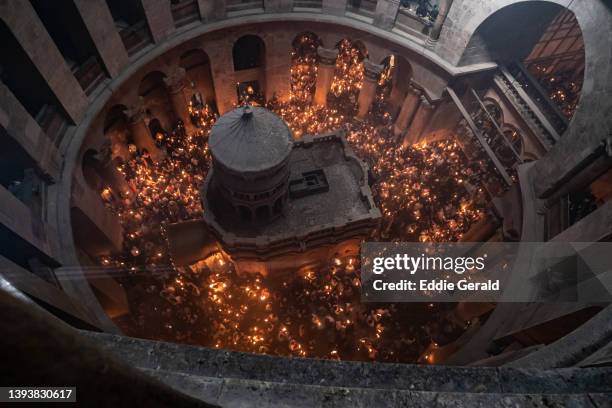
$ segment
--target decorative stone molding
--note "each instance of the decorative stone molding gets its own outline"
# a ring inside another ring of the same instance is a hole
[[[336,60],[338,55],[338,49],[330,49],[319,46],[317,49],[317,53],[319,57],[319,65],[335,65]]]

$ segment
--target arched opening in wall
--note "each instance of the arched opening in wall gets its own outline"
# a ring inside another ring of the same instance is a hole
[[[29,0],[55,44],[63,56],[68,66],[87,95],[91,94],[96,88],[108,75],[92,39],[74,3],[65,1],[53,2],[42,0]]]
[[[0,20],[0,42],[3,46],[0,56],[0,82],[5,85],[17,100],[36,121],[55,145],[59,147],[66,129],[69,124],[69,117],[48,84],[5,23]]]
[[[246,222],[251,222],[252,220],[251,216],[251,212],[249,208],[242,206],[238,206],[237,208],[239,217],[241,221]]]
[[[323,45],[322,40],[315,34],[311,32],[302,32],[295,37],[292,44],[291,89],[290,100],[301,103],[310,103],[314,94],[316,82],[317,67],[319,59],[317,51],[318,47]]]
[[[583,39],[581,30],[573,12],[557,4],[546,1],[532,1],[513,4],[502,8],[491,15],[478,27],[472,36],[458,65],[464,65],[481,62],[494,61],[501,65],[503,75],[510,75],[524,90],[560,134],[564,132],[579,103],[584,77],[585,56]]]
[[[379,63],[384,67],[378,79],[375,99],[371,107],[371,115],[378,120],[388,124],[397,114],[406,95],[412,76],[412,68],[409,62],[404,57],[392,54],[386,57]]]
[[[233,62],[235,71],[247,70],[256,68],[260,68],[264,66],[265,56],[265,45],[262,39],[255,35],[247,35],[239,38],[235,43],[232,50]]]
[[[152,71],[143,77],[139,85],[138,94],[142,99],[144,104],[146,116],[150,120],[156,117],[159,121],[163,130],[168,131],[172,130],[174,119],[174,113],[171,106],[168,92],[164,80],[167,76],[159,71]]]
[[[152,136],[156,139],[158,138],[163,139],[164,131],[159,120],[160,119],[154,118],[149,121],[148,126]]]
[[[106,0],[109,9],[113,19],[116,28],[129,55],[133,55],[152,42],[152,37],[146,21],[144,10],[142,6],[142,2],[138,0]]]
[[[338,56],[336,60],[334,76],[328,97],[328,101],[330,106],[339,110],[346,115],[354,115],[356,109],[359,92],[363,83],[364,71],[363,60],[368,57],[367,48],[360,40],[354,41],[346,38],[339,41],[336,46],[338,50]]]
[[[130,154],[128,145],[134,144],[133,138],[129,130],[129,119],[127,115],[127,106],[119,104],[110,108],[105,117],[103,131],[106,139],[110,141],[111,147],[112,159],[119,163],[126,162],[129,158]]]
[[[193,108],[198,109],[204,109],[206,103],[214,112],[218,112],[216,102],[216,97],[209,57],[202,49],[195,49],[186,52],[181,55],[179,65],[185,69],[188,81],[190,102]]]
[[[379,106],[379,111],[388,113],[391,117],[391,119],[396,118],[402,106],[412,79],[412,67],[405,57],[393,53],[380,62],[384,67],[378,82],[378,87],[376,93],[376,102]]]
[[[232,50],[235,78],[237,85],[237,93],[239,104],[250,104],[263,105],[265,92],[265,44],[261,38],[255,35],[245,35],[237,40],[234,45]]]

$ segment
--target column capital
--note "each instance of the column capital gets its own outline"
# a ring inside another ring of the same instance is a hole
[[[364,62],[364,75],[366,79],[371,79],[369,80],[377,81],[384,68],[382,65],[373,63],[369,59],[365,59]]]
[[[186,71],[183,67],[178,67],[173,70],[168,76],[169,77],[164,78],[164,82],[169,92],[174,94],[182,91],[185,86]]]
[[[319,46],[317,49],[317,55],[319,56],[319,60],[320,64],[327,65],[335,65],[336,60],[338,55],[338,49],[330,49]]]

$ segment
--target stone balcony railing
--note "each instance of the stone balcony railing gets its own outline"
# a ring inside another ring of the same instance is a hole
[[[260,0],[227,0],[225,5],[227,15],[230,16],[246,14],[262,12],[264,11],[264,1]]]
[[[323,1],[321,0],[294,0],[293,5],[294,10],[299,9],[303,9],[318,10],[322,9],[323,5]]]
[[[131,25],[128,25],[122,22],[116,22],[117,27],[122,41],[127,51],[130,56],[135,54],[153,41],[147,25],[144,20]]]
[[[297,0],[281,2],[277,2],[262,0],[226,0],[217,2],[214,9],[206,11],[216,19],[231,18],[277,11],[291,11],[303,13],[329,13],[335,15],[340,15],[375,25],[379,28],[390,30],[421,42],[427,39],[433,25],[431,19],[418,16],[414,4],[409,7],[401,7],[399,2],[389,1],[395,5],[381,7],[380,2],[386,2],[390,0]],[[174,0],[171,6],[176,27],[179,28],[197,20],[196,12],[197,2],[190,0]],[[377,22],[386,21],[382,25]],[[204,11],[200,10],[200,14]]]
[[[171,10],[174,22],[176,27],[181,27],[195,21],[199,20],[199,11],[198,4],[197,0],[173,0],[171,3]]]

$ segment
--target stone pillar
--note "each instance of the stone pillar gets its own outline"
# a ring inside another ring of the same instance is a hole
[[[171,11],[170,2],[166,0],[141,0],[148,26],[154,41],[156,44],[164,39],[175,30],[174,20]]]
[[[198,4],[201,20],[206,23],[222,19],[226,17],[226,9],[225,0],[198,0]]]
[[[129,151],[126,140],[126,136],[125,132],[115,131],[110,135],[111,149],[111,155],[113,160],[117,160],[126,161],[129,159]]]
[[[327,106],[327,96],[332,84],[335,70],[335,64],[338,53],[338,49],[329,49],[319,46],[317,50],[319,58],[319,63],[317,72],[316,85],[314,100],[315,105]]]
[[[393,78],[392,89],[389,98],[389,112],[393,118],[397,118],[397,116],[405,98],[406,94],[405,89],[398,84],[397,74],[395,74]],[[404,81],[404,79],[401,80]]]
[[[322,10],[324,14],[328,14],[342,16],[344,15],[347,7],[348,0],[322,0]]]
[[[438,40],[443,26],[453,2],[453,0],[440,0],[439,9],[439,13],[436,19],[432,28],[431,28],[427,42],[427,47],[432,48]]]
[[[230,38],[227,42],[223,41],[217,41],[212,44],[202,44],[206,49],[209,55],[214,57],[210,57],[210,66],[218,110],[221,115],[233,109],[238,100],[237,96],[236,83],[233,69],[232,46],[232,41]]]
[[[402,104],[400,112],[394,124],[394,134],[396,138],[399,138],[406,130],[410,125],[420,103],[421,91],[414,86],[410,85],[406,96]]]
[[[358,109],[357,118],[364,119],[368,113],[371,105],[376,95],[376,91],[378,84],[378,80],[384,67],[381,65],[372,63],[368,58],[364,62],[364,79],[362,87],[359,94],[358,103]]]
[[[429,102],[425,96],[421,94],[419,107],[409,128],[404,138],[403,145],[410,145],[419,143],[423,132],[429,124],[435,110],[435,105]]]
[[[112,78],[117,77],[121,70],[129,64],[128,55],[116,27],[109,9],[106,2],[93,2],[86,0],[75,0],[74,3],[95,45],[97,51],[102,63]]]
[[[175,118],[182,121],[186,129],[191,129],[191,123],[188,111],[188,107],[189,99],[185,96],[186,76],[186,71],[182,68],[176,68],[164,81],[167,89]]]
[[[80,85],[74,76],[30,3],[26,1],[8,2],[0,2],[0,16],[14,36],[49,87],[72,122],[79,123],[89,105],[88,99]]]
[[[292,38],[290,33],[278,33],[267,39],[266,49],[265,72],[266,77],[265,86],[265,96],[266,100],[270,100],[274,94],[281,101],[288,101],[290,93],[290,85],[291,79],[290,74],[291,66]]]
[[[395,21],[399,10],[400,0],[378,0],[377,2],[373,24],[378,27],[384,29],[389,30],[394,27]]]
[[[8,136],[15,140],[29,155],[36,163],[39,170],[46,175],[46,177],[55,182],[60,176],[62,163],[63,159],[54,144],[35,120],[21,104],[8,88],[0,81],[0,125],[5,129]]]
[[[266,13],[283,12],[291,12],[293,5],[293,0],[264,0],[264,9]]]
[[[129,121],[128,125],[135,144],[140,150],[147,150],[154,161],[160,161],[163,157],[163,153],[156,145],[148,127],[144,119],[144,109],[142,105],[131,107],[128,112]]]

